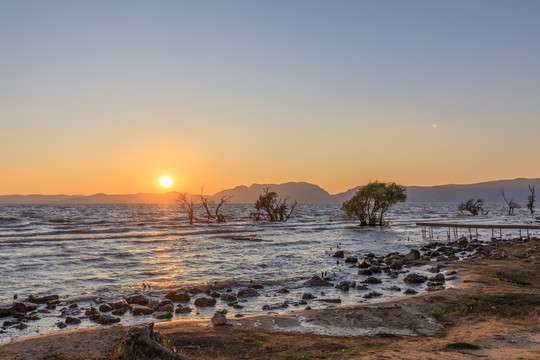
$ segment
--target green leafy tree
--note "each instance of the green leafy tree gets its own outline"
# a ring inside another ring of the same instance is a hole
[[[371,226],[384,225],[384,216],[391,207],[397,203],[406,201],[407,196],[405,187],[394,183],[386,183],[374,181],[359,189],[353,197],[341,205],[344,212],[344,218],[350,220],[359,220],[361,226]]]
[[[282,221],[280,222],[286,221],[290,218],[297,204],[296,200],[293,204],[287,204],[288,198],[282,199],[279,196],[276,192],[270,192],[267,187],[264,194],[259,195],[259,197],[255,204],[255,207],[258,212],[263,212],[268,221],[275,222]]]

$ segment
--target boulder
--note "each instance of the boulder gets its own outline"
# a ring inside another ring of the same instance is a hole
[[[376,265],[371,265],[368,269],[372,271],[372,273],[380,273],[382,272],[382,268]]]
[[[327,286],[332,286],[332,284],[316,275],[314,275],[314,276],[304,283],[304,285],[312,287]]]
[[[348,282],[344,281],[336,285],[335,284],[335,288],[339,289],[343,291],[349,291],[350,285]]]
[[[305,292],[304,294],[303,292],[302,299],[306,300],[308,299],[312,299],[316,298],[315,296],[308,292]]]
[[[194,295],[202,293],[203,293],[205,292],[201,289],[197,287],[192,287],[194,288],[191,288],[187,291],[191,294]]]
[[[429,279],[432,281],[440,283],[445,283],[446,280],[444,275],[440,273],[437,274],[431,278]]]
[[[395,286],[392,286],[388,289],[391,291],[397,291],[397,292],[401,291],[401,287],[400,289],[399,287],[394,285]]]
[[[421,255],[419,251],[415,249],[412,249],[404,256],[403,261],[405,263],[420,260],[421,256]]]
[[[16,311],[14,307],[0,307],[0,318],[5,317],[11,316],[16,313]]]
[[[32,311],[34,311],[38,309],[38,305],[31,303],[25,302],[27,301],[23,301],[21,302],[14,302],[12,306],[16,311],[17,312],[26,313]]]
[[[194,301],[194,305],[198,307],[208,307],[215,306],[216,302],[216,299],[214,298],[210,298],[200,297],[202,298],[198,298]]]
[[[99,307],[99,311],[104,312],[109,312],[113,310],[113,309],[108,303],[104,303],[106,304],[103,304]]]
[[[132,309],[132,314],[135,316],[145,315],[149,315],[153,313],[154,311],[153,309],[145,306],[137,305],[133,305],[131,311]]]
[[[418,293],[416,290],[410,289],[406,289],[404,292],[404,294],[409,295],[414,295]]]
[[[165,297],[165,298],[170,300],[174,302],[189,302],[191,298],[190,297],[188,293],[184,291],[171,291],[173,292],[169,292]]]
[[[171,312],[163,312],[157,311],[159,312],[156,312],[152,315],[157,319],[171,319],[173,316]]]
[[[382,280],[379,279],[374,277],[371,277],[367,278],[367,279],[363,281],[363,283],[372,284],[378,284],[382,283]]]
[[[372,270],[371,270],[368,268],[363,268],[365,269],[360,269],[358,272],[359,275],[364,275],[369,276],[373,274]]]
[[[178,314],[185,314],[189,313],[193,311],[194,310],[189,307],[185,307],[181,305],[178,305],[176,309],[175,308],[175,313]]]
[[[341,299],[337,298],[324,298],[322,299],[316,299],[313,301],[317,301],[329,303],[341,303],[342,301]]]
[[[264,305],[262,308],[262,310],[266,311],[277,310],[288,308],[289,305],[285,302],[281,303],[274,304],[268,305]]]
[[[371,265],[372,264],[365,259],[363,259],[358,263],[358,267],[362,269],[369,268]]]
[[[221,300],[227,302],[233,302],[237,301],[237,296],[230,292],[226,292],[221,295]]]
[[[107,303],[113,310],[120,309],[128,309],[129,307],[129,305],[125,299],[123,299],[116,301]]]
[[[378,292],[374,291],[370,292],[364,295],[363,298],[370,299],[376,297],[382,296],[382,294]]]
[[[73,325],[80,324],[81,322],[81,320],[79,318],[75,317],[67,316],[65,322],[68,325]]]
[[[349,258],[348,256],[345,260],[345,263],[356,263],[358,260],[358,258],[351,256]]]
[[[27,299],[27,301],[32,303],[39,304],[46,304],[50,301],[53,300],[57,300],[59,299],[59,295],[50,295],[41,297],[34,295],[30,295]]]
[[[62,329],[67,327],[67,324],[61,321],[60,321],[55,324],[58,328]]]
[[[116,309],[111,312],[111,314],[116,316],[120,316],[124,315],[127,311],[127,309],[121,308],[117,309]]]
[[[340,251],[336,251],[332,256],[336,258],[344,258],[344,251],[342,250],[338,250]]]
[[[112,315],[107,314],[104,314],[100,315],[94,315],[90,317],[90,321],[91,320],[98,323],[102,325],[108,325],[120,322],[121,319]]]
[[[135,304],[145,306],[149,303],[149,301],[148,297],[141,293],[140,293],[129,295],[125,297],[124,298],[128,304]]]
[[[244,288],[238,290],[238,298],[255,297],[261,295],[255,289],[251,288]]]
[[[174,307],[173,304],[165,304],[157,308],[157,312],[172,312],[174,311]]]
[[[85,315],[87,316],[98,315],[99,313],[98,309],[94,308],[96,307],[91,306],[90,308],[85,311]]]
[[[225,315],[223,313],[219,312],[215,312],[212,318],[211,319],[213,326],[224,326],[228,325],[227,319]]]
[[[399,259],[394,259],[390,264],[390,268],[395,270],[399,270],[402,269],[403,265],[403,262]]]
[[[406,276],[405,275],[404,282],[412,284],[418,284],[423,283],[428,280],[426,276],[420,275],[415,273],[411,273]]]

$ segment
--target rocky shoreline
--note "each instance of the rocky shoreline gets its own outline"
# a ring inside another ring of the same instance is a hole
[[[277,314],[286,310],[292,312],[320,307],[332,307],[343,303],[340,297],[327,297],[328,288],[338,289],[342,294],[357,292],[365,299],[376,299],[383,296],[379,289],[385,284],[380,275],[401,281],[403,286],[394,285],[383,289],[399,294],[412,295],[424,290],[430,292],[446,289],[447,283],[456,279],[455,271],[447,271],[453,263],[466,259],[481,259],[487,256],[496,256],[499,246],[523,242],[528,239],[503,240],[495,238],[488,242],[470,241],[463,237],[456,241],[446,242],[431,242],[418,249],[411,249],[407,254],[391,253],[378,256],[372,253],[361,255],[342,249],[338,249],[328,254],[335,258],[337,266],[358,269],[357,275],[348,279],[338,278],[335,273],[315,275],[305,281],[297,299],[264,303],[261,307],[261,313]],[[198,287],[182,288],[171,291],[159,298],[146,295],[142,292],[126,295],[121,298],[110,301],[95,299],[89,302],[80,302],[64,299],[57,295],[38,296],[32,295],[23,300],[16,299],[12,304],[0,307],[0,317],[3,321],[0,331],[0,340],[3,334],[5,341],[17,331],[24,331],[31,323],[38,322],[45,316],[57,329],[72,329],[80,327],[102,326],[112,325],[125,321],[126,316],[130,317],[131,322],[168,321],[178,316],[200,311],[205,308],[224,315],[232,309],[238,312],[232,317],[242,318],[241,309],[253,299],[266,295],[269,299],[273,300],[290,293],[286,287],[270,288],[252,281],[248,286],[234,288],[230,287],[217,291],[210,288],[204,290]],[[421,268],[430,276],[415,272],[416,268]],[[526,256],[536,256],[533,251]]]

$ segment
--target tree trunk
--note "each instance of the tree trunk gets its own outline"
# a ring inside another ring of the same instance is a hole
[[[142,327],[130,327],[126,335],[125,344],[126,342],[126,350],[135,355],[144,353],[145,354],[160,356],[176,360],[189,360],[189,358],[179,354],[175,353],[169,349],[159,344],[160,334],[154,332],[154,322]]]

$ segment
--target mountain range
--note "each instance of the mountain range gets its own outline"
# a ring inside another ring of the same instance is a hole
[[[526,202],[529,194],[529,185],[540,189],[540,178],[533,179],[519,178],[518,179],[493,181],[471,184],[453,184],[434,186],[407,186],[408,202],[455,202],[464,201],[470,198],[481,198],[489,202],[502,202],[501,188],[503,189],[508,200],[513,199],[517,202]],[[253,184],[249,186],[239,186],[221,191],[208,197],[212,201],[218,201],[225,196],[230,196],[230,203],[254,203],[258,197],[267,188],[278,193],[281,197],[285,197],[303,203],[341,203],[351,198],[360,186],[338,194],[331,194],[317,185],[304,182],[290,182],[281,184]],[[119,195],[96,194],[87,196],[83,195],[6,195],[0,196],[0,204],[120,204],[143,203],[174,203],[178,196],[178,192],[172,191],[164,194],[154,194],[146,193]],[[190,195],[196,203],[199,199],[199,195]]]

